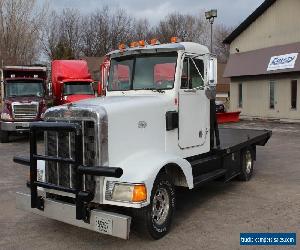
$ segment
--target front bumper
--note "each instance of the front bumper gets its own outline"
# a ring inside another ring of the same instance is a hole
[[[0,125],[1,130],[6,131],[29,131],[29,128],[30,122],[10,122],[2,121],[1,120]]]
[[[101,233],[106,234],[124,239],[129,239],[130,227],[131,221],[131,217],[128,216],[110,212],[108,212],[98,209],[91,210],[90,215],[90,223],[86,223],[81,220],[76,220],[76,206],[68,203],[60,202],[45,198],[44,201],[44,209],[43,211],[36,208],[31,208],[31,195],[17,192],[16,195],[16,204],[17,208],[23,210],[27,211],[53,219],[86,229]],[[107,222],[110,225],[106,225]]]

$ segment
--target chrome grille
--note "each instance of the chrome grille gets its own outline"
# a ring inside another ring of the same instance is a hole
[[[75,136],[73,133],[65,132],[45,132],[46,155],[51,156],[56,156],[58,157],[75,159]],[[46,164],[46,181],[53,184],[65,187],[73,188],[75,185],[75,169],[74,165],[65,163],[59,163],[47,161]],[[97,164],[95,134],[96,130],[94,121],[63,121],[68,122],[76,123],[80,125],[82,129],[83,138],[83,165],[88,166],[96,166]],[[94,177],[89,176],[84,176],[84,185],[83,190],[93,190],[95,185]]]
[[[23,104],[13,103],[13,112],[14,118],[18,120],[19,119],[34,119],[37,117],[38,109],[38,103],[32,104]]]

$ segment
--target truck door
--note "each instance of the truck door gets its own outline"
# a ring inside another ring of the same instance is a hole
[[[183,67],[181,79],[181,87],[179,91],[179,145],[181,149],[204,146],[202,145],[209,141],[209,114],[208,110],[209,106],[209,101],[205,95],[204,86],[204,60],[200,57],[186,57],[183,63]]]

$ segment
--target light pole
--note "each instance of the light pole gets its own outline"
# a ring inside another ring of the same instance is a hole
[[[213,53],[213,27],[214,19],[217,18],[217,11],[216,9],[212,9],[212,10],[205,12],[205,16],[208,21],[209,19],[209,21],[211,25],[211,53]]]

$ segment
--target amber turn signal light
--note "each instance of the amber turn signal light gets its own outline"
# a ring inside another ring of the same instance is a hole
[[[133,191],[132,201],[135,202],[141,202],[146,200],[147,198],[147,191],[145,185],[135,185]]]

